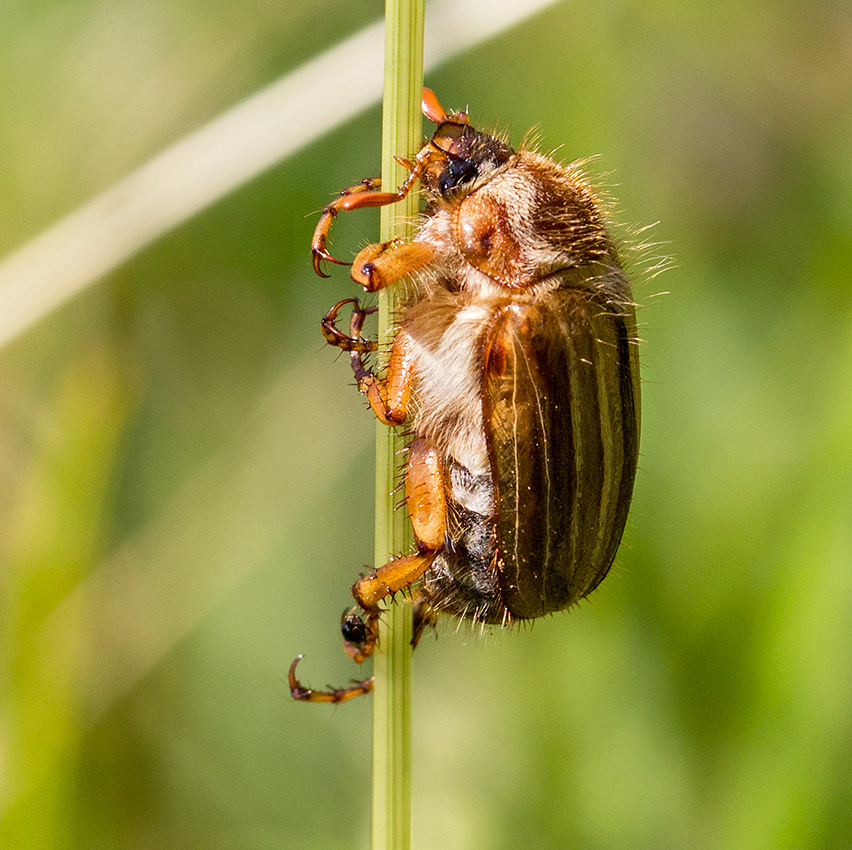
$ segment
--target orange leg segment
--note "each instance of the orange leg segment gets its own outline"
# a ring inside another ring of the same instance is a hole
[[[415,271],[429,264],[434,258],[434,249],[428,244],[421,242],[405,242],[401,240],[394,240],[390,242],[370,245],[358,254],[354,260],[351,276],[354,281],[363,286],[365,290],[371,292],[379,290],[396,283]]]
[[[420,547],[435,550],[441,549],[444,544],[447,520],[447,505],[442,458],[437,448],[424,438],[418,438],[410,445],[405,483],[406,501],[415,537]]]
[[[389,426],[399,425],[406,419],[411,399],[413,372],[413,341],[403,326],[399,331],[393,341],[385,380],[377,378],[363,363],[361,352],[352,350],[351,357],[352,365],[358,384],[358,390],[366,395],[371,408],[379,421]]]
[[[363,612],[363,616],[354,609],[345,615],[341,628],[344,639],[344,649],[358,664],[373,654],[378,638],[378,623],[381,612],[380,603],[384,598],[408,587],[425,573],[437,555],[436,551],[422,551],[417,554],[394,559],[376,570],[370,575],[356,582],[352,589],[352,594]]]

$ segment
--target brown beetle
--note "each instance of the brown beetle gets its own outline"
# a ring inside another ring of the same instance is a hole
[[[346,652],[359,663],[374,652],[382,599],[402,589],[414,589],[414,644],[438,611],[502,626],[568,608],[595,589],[611,567],[626,523],[636,469],[639,434],[639,376],[634,302],[614,244],[607,233],[601,202],[585,183],[579,165],[564,166],[531,150],[515,149],[496,137],[473,129],[465,112],[446,114],[431,91],[424,89],[423,112],[438,128],[413,161],[399,160],[411,172],[398,192],[382,192],[376,178],[346,190],[324,210],[313,237],[313,267],[322,274],[322,260],[339,263],[325,247],[331,222],[340,211],[399,202],[419,178],[426,196],[426,211],[415,239],[368,246],[356,256],[350,276],[369,293],[413,276],[401,313],[384,380],[365,367],[363,356],[378,346],[360,335],[366,311],[352,298],[335,305],[321,324],[328,342],[349,352],[359,387],[378,419],[391,427],[410,420],[413,430],[404,489],[418,551],[384,564],[351,588],[358,606],[343,617],[342,630]],[[298,657],[290,668],[291,693],[298,700],[339,702],[370,691],[372,679],[339,690],[313,691],[302,686],[295,675]],[[349,334],[336,328],[337,314],[344,304],[354,305]]]

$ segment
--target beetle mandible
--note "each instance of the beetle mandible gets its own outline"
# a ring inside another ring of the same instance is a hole
[[[427,202],[416,237],[368,246],[355,257],[350,277],[370,293],[412,277],[391,346],[385,378],[376,376],[363,359],[378,346],[360,335],[367,310],[351,297],[335,305],[321,322],[326,341],[349,353],[358,386],[378,419],[391,427],[409,421],[414,435],[407,461],[405,492],[417,552],[396,558],[355,583],[351,590],[357,606],[344,615],[341,626],[346,652],[359,663],[375,650],[382,600],[402,589],[412,589],[414,600],[414,642],[439,612],[505,626],[568,608],[596,589],[613,562],[625,527],[636,469],[639,437],[639,372],[634,301],[614,243],[607,232],[603,206],[576,164],[562,165],[530,149],[514,149],[497,137],[474,129],[466,112],[446,113],[430,89],[423,89],[423,112],[438,128],[412,161],[398,159],[410,172],[397,192],[381,191],[380,179],[369,179],[345,190],[323,211],[312,242],[313,269],[324,277],[322,261],[343,264],[326,249],[330,225],[340,211],[397,203],[419,179]],[[317,691],[302,686],[295,673],[300,656],[291,665],[289,679],[294,699],[340,702],[371,691],[371,678],[346,688]],[[340,309],[352,305],[349,333],[336,327]]]

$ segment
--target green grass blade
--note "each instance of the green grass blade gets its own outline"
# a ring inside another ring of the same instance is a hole
[[[373,850],[408,850],[411,845],[411,607],[390,604],[382,622],[379,646],[375,658],[373,785]],[[388,0],[386,7],[386,28],[382,155],[382,178],[384,187],[392,188],[404,181],[405,171],[393,160],[395,154],[407,155],[417,151],[421,138],[420,104],[423,73],[423,30],[425,14],[423,0]],[[403,552],[411,542],[406,512],[393,509],[398,498],[394,493],[403,441],[396,431],[379,424],[377,438],[375,563],[382,564],[387,556]],[[410,236],[410,228],[418,209],[418,198],[413,191],[403,202],[381,209],[381,241]],[[394,294],[391,288],[380,296],[379,337],[385,343],[393,326]]]

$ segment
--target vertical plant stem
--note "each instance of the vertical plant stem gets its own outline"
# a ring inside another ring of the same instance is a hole
[[[411,850],[411,649],[412,623],[410,606],[389,604],[381,624],[379,644],[375,658],[372,850]],[[422,136],[420,106],[423,72],[423,50],[424,0],[386,0],[386,25],[382,153],[382,185],[391,190],[403,182],[405,170],[394,161],[393,155],[410,155],[418,150]],[[404,444],[396,431],[378,423],[376,485],[376,564],[384,563],[387,556],[403,553],[410,544],[410,532],[405,513],[394,509],[399,496],[393,494],[399,479],[400,451]],[[418,209],[417,193],[411,192],[403,202],[381,209],[381,241],[408,237]],[[394,307],[393,287],[379,295],[379,339],[386,342],[393,326]]]

